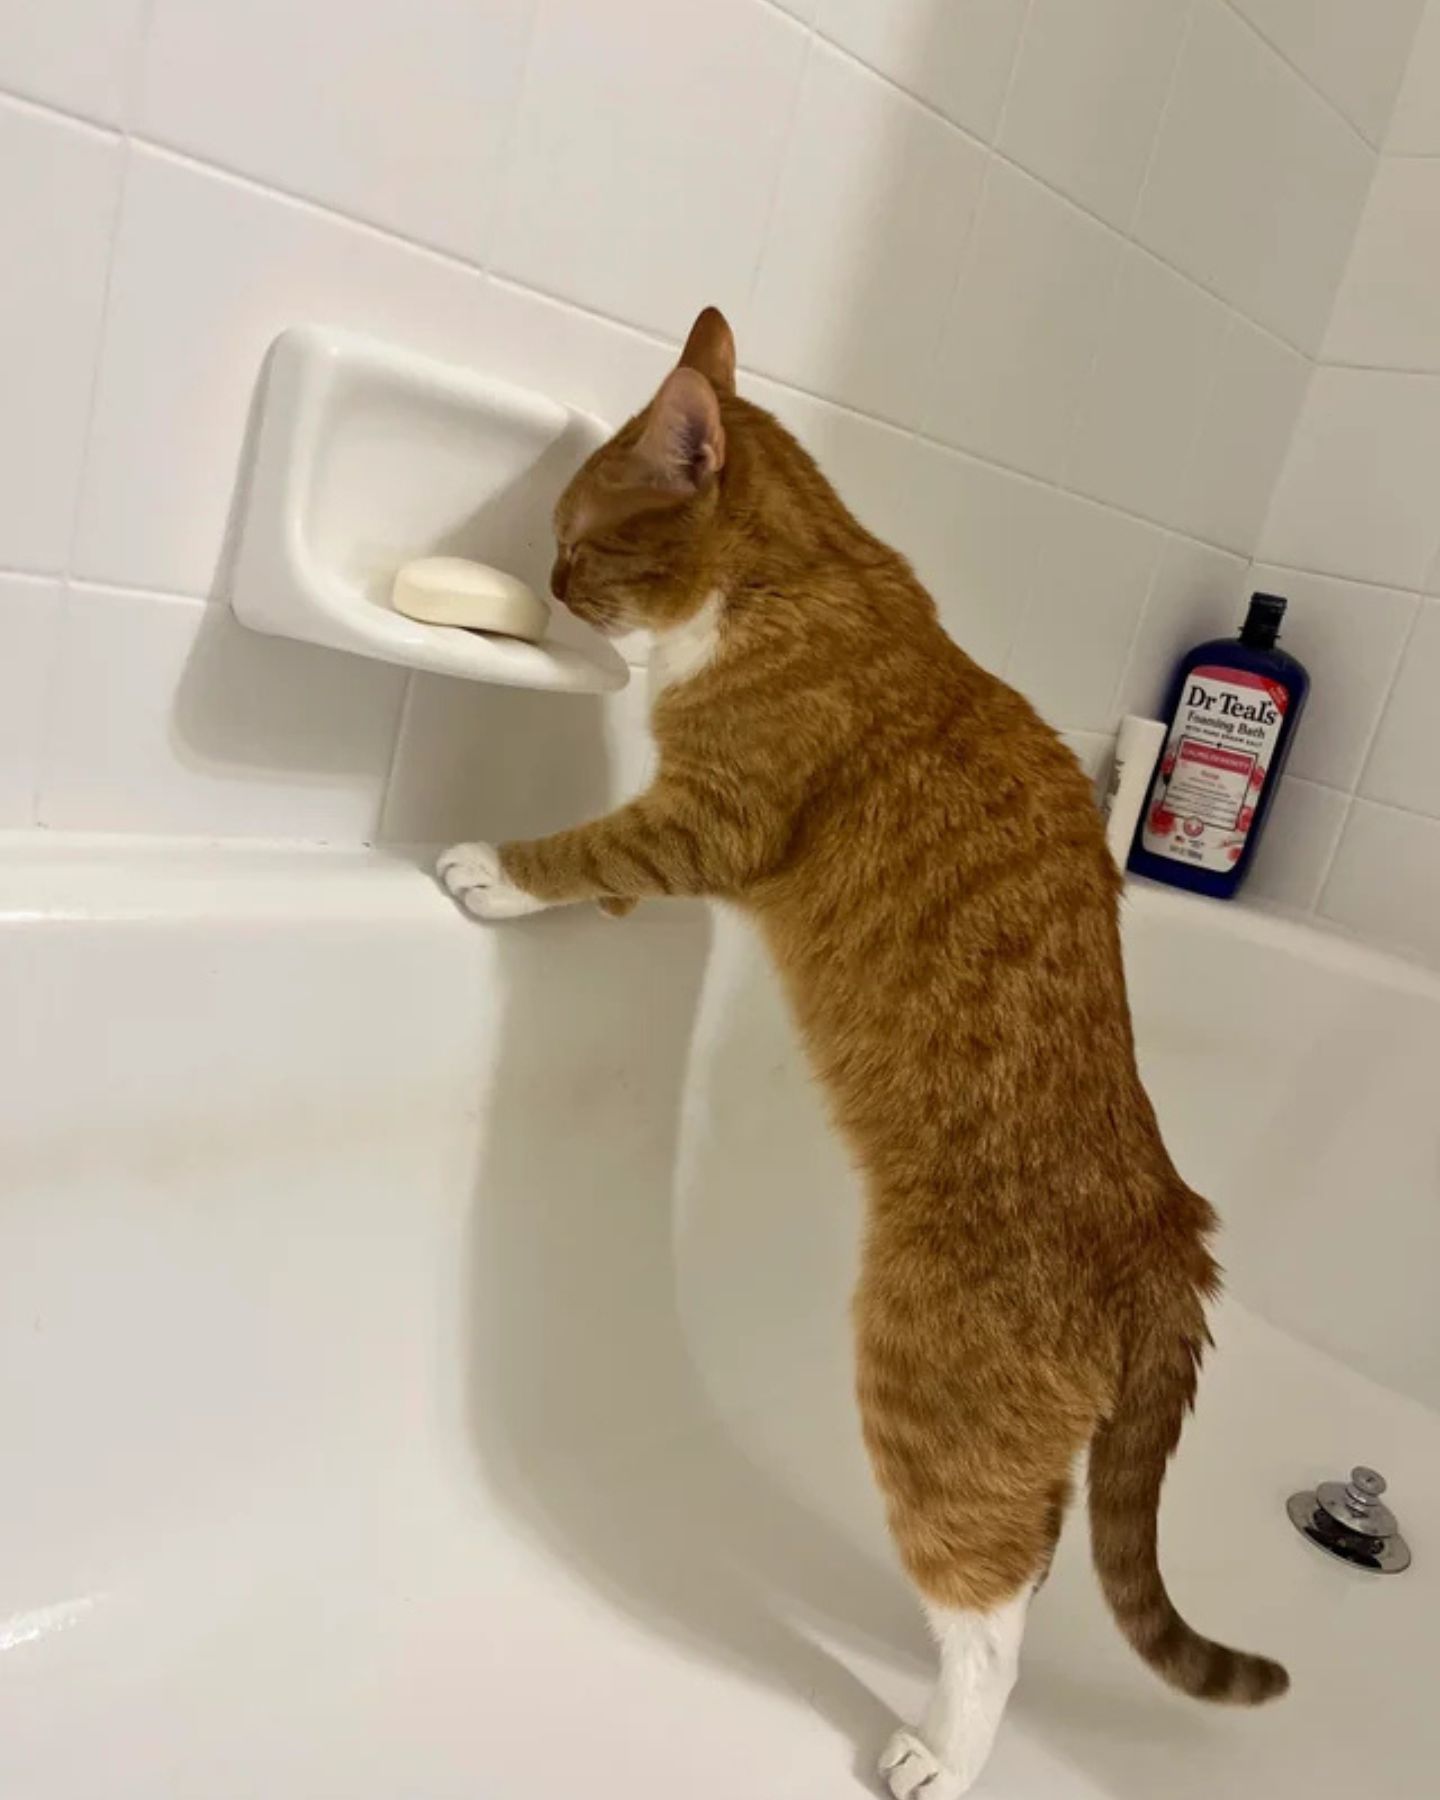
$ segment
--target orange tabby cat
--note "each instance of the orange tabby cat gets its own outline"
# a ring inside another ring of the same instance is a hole
[[[1088,1446],[1093,1554],[1112,1611],[1135,1649],[1169,1682],[1195,1696],[1252,1705],[1285,1691],[1284,1669],[1201,1638],[1176,1613],[1157,1569],[1156,1517],[1163,1475],[1193,1393],[1218,1271],[1205,1246],[1214,1214],[1172,1168],[1136,1070],[1117,928],[1118,879],[1083,772],[1029,705],[952,643],[906,561],[859,526],[802,448],[769,414],[735,396],[735,344],[713,308],[699,316],[678,365],[648,408],[591,457],[556,506],[555,596],[601,629],[650,628],[659,773],[649,791],[604,819],[535,842],[452,848],[439,863],[445,883],[470,911],[491,920],[589,899],[618,912],[651,895],[715,895],[742,906],[762,930],[868,1189],[868,1222],[855,1313],[863,1429],[902,1558],[924,1601],[942,1656],[936,1695],[920,1727],[895,1736],[880,1765],[894,1795],[954,1800],[980,1773],[1014,1679],[1027,1602],[1049,1565],[1078,1454]]]

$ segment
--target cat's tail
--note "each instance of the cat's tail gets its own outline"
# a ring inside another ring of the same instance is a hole
[[[1190,1329],[1153,1326],[1130,1349],[1113,1412],[1093,1437],[1089,1462],[1090,1518],[1093,1556],[1103,1590],[1121,1630],[1137,1653],[1168,1683],[1195,1698],[1254,1706],[1285,1694],[1290,1682],[1285,1668],[1266,1658],[1233,1650],[1202,1637],[1179,1615],[1168,1594],[1157,1563],[1157,1515],[1164,1474],[1194,1396],[1200,1356],[1207,1337],[1197,1298]]]

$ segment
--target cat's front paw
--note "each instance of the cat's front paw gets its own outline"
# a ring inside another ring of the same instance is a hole
[[[436,865],[437,875],[450,894],[469,912],[479,918],[491,921],[512,919],[545,909],[548,903],[535,897],[514,884],[504,872],[498,851],[487,843],[472,843],[453,846],[441,854]]]
[[[897,1800],[960,1800],[971,1785],[954,1772],[944,1767],[914,1731],[901,1729],[892,1736],[879,1761],[879,1773],[890,1794]]]

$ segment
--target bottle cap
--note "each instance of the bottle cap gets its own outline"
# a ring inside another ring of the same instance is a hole
[[[1240,635],[1241,644],[1260,649],[1269,649],[1275,647],[1288,602],[1285,597],[1256,592],[1252,597],[1246,619]]]

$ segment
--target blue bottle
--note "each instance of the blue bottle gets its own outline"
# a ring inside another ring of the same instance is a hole
[[[1288,601],[1277,596],[1256,593],[1238,639],[1211,640],[1190,651],[1177,666],[1166,707],[1167,736],[1133,843],[1127,867],[1137,874],[1221,899],[1233,898],[1246,877],[1276,793],[1309,690],[1309,675],[1297,660],[1275,646]]]

